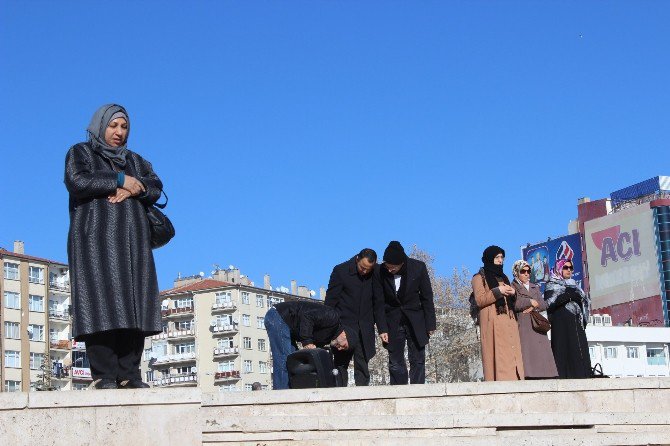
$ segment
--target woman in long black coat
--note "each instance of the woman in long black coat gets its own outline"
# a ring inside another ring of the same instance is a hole
[[[585,328],[587,324],[590,308],[590,299],[572,278],[573,264],[571,260],[562,259],[557,261],[553,274],[545,289],[544,298],[547,304],[547,310],[551,324],[551,345],[559,378],[591,378],[591,365]]]
[[[70,230],[68,236],[68,258],[70,267],[73,322],[73,338],[85,342],[95,386],[102,389],[148,387],[141,379],[139,366],[145,337],[161,331],[159,291],[150,241],[150,229],[146,214],[145,206],[155,203],[161,195],[162,184],[149,162],[126,147],[130,124],[128,114],[122,106],[109,103],[96,111],[87,130],[89,137],[88,142],[75,144],[67,153],[65,165],[65,183],[69,193]]]

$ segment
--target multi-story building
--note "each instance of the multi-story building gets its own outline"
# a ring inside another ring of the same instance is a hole
[[[670,329],[663,327],[644,327],[612,326],[612,318],[607,314],[595,314],[590,317],[586,330],[589,347],[589,352],[592,365],[600,364],[604,374],[615,377],[670,376],[670,367],[668,345],[670,341]]]
[[[0,248],[0,258],[3,264],[3,279],[0,283],[0,293],[2,300],[0,319],[2,334],[0,341],[0,355],[3,359],[0,369],[0,379],[3,385],[0,391],[27,391],[46,386],[63,390],[87,387],[90,382],[90,371],[87,379],[72,375],[72,371],[83,368],[85,360],[74,357],[71,340],[70,297],[69,273],[67,264],[24,254],[24,243],[16,240],[13,252]]]
[[[269,341],[264,324],[265,313],[275,304],[286,300],[311,299],[309,290],[303,286],[297,287],[293,280],[291,289],[272,290],[269,276],[265,276],[263,288],[256,287],[249,279],[241,275],[238,269],[231,267],[227,270],[216,270],[210,279],[197,276],[176,279],[173,289],[161,291],[163,332],[146,340],[142,367],[145,380],[156,387],[169,386],[200,386],[206,391],[234,391],[251,390],[252,383],[259,382],[265,388],[271,387],[271,373],[272,365]]]

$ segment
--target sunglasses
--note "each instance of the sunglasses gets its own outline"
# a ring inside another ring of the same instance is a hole
[[[573,271],[574,269],[574,267],[573,266],[569,266],[565,265],[567,266],[563,266],[563,270],[568,270]]]
[[[530,269],[523,269],[519,272],[522,274],[530,274]]]

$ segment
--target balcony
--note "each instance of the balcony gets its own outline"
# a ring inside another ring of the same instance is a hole
[[[185,374],[172,374],[162,377],[150,382],[155,387],[178,387],[197,386],[197,373],[187,373]]]
[[[222,302],[213,304],[212,307],[212,314],[224,313],[229,312],[235,311],[237,308],[236,304],[234,302],[230,302],[226,301],[227,302]]]
[[[62,368],[53,367],[52,370],[52,379],[65,380],[69,380],[70,374],[70,367],[60,367]]]
[[[239,355],[239,347],[230,347],[226,348],[216,347],[213,351],[213,357],[215,360]]]
[[[168,331],[167,335],[167,339],[170,340],[180,340],[191,339],[195,337],[195,330],[191,329],[186,330]]]
[[[163,318],[173,319],[186,316],[192,316],[194,312],[194,308],[191,306],[186,307],[174,308],[160,310]]]
[[[666,365],[666,357],[662,356],[658,356],[656,357],[647,357],[647,364],[650,365],[657,366],[661,366]]]
[[[69,282],[59,283],[56,281],[50,281],[49,284],[49,290],[52,291],[62,293],[70,293],[70,287]]]
[[[219,372],[215,373],[215,382],[221,382],[237,380],[241,379],[240,375],[240,371],[229,371],[227,372]]]
[[[236,323],[232,323],[234,324],[229,324],[215,325],[211,328],[213,335],[217,336],[220,335],[227,335],[235,333],[239,332],[238,331],[238,327]]]
[[[70,315],[68,311],[66,310],[56,310],[50,309],[49,312],[49,320],[53,322],[69,323],[70,321]]]
[[[50,348],[54,350],[70,350],[71,348],[71,344],[70,340],[54,340],[50,341]]]
[[[196,360],[196,356],[195,352],[190,352],[192,353],[188,353],[172,354],[163,356],[158,358],[150,364],[153,366],[165,364],[174,364],[179,363],[192,362]]]

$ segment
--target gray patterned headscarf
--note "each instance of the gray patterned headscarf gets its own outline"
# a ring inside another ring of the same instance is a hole
[[[105,131],[111,121],[120,117],[124,118],[130,128],[130,122],[125,108],[116,104],[106,104],[101,107],[95,112],[87,129],[91,146],[96,151],[120,168],[124,168],[126,163],[126,156],[128,152],[127,145],[127,138],[123,145],[116,147],[109,146],[105,140]]]
[[[518,260],[514,262],[513,267],[513,276],[518,279],[520,272],[524,267],[528,267],[530,268],[529,264],[524,260]]]

